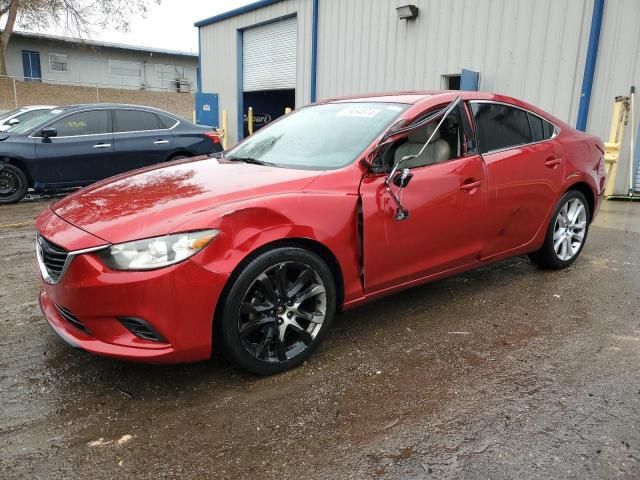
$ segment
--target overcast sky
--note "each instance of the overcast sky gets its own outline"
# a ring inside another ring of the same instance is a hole
[[[147,17],[133,20],[129,32],[97,32],[88,37],[98,40],[142,46],[197,52],[198,48],[197,29],[193,26],[194,22],[251,3],[256,0],[162,0],[160,7],[153,5]],[[64,31],[50,29],[47,33],[65,35]]]

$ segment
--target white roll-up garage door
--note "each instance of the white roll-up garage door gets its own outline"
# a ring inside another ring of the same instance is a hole
[[[267,90],[296,89],[296,56],[297,34],[297,22],[295,17],[248,29],[243,32],[243,88],[244,92]]]

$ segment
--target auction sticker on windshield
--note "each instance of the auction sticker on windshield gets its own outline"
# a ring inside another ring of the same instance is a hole
[[[379,114],[381,110],[377,108],[353,106],[350,106],[343,109],[337,113],[337,117],[351,117],[372,118]]]

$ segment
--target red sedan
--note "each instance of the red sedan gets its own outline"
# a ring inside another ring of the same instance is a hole
[[[508,97],[474,92],[409,93],[331,100],[300,109],[261,130],[222,155],[187,160],[111,178],[60,200],[37,218],[37,250],[42,283],[40,305],[49,323],[68,343],[94,353],[122,359],[161,363],[189,362],[209,358],[215,347],[238,366],[256,374],[271,374],[296,366],[308,357],[326,335],[335,313],[393,292],[525,253],[543,268],[564,269],[579,257],[602,195],[604,182],[603,143],[529,104]]]

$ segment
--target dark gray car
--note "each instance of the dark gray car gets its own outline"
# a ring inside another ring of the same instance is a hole
[[[0,204],[14,203],[20,200],[30,188],[38,192],[80,187],[117,174],[155,164],[187,157],[218,152],[222,150],[218,134],[210,127],[197,125],[164,111],[148,107],[119,104],[88,104],[56,108],[39,118],[21,123],[0,134]]]

